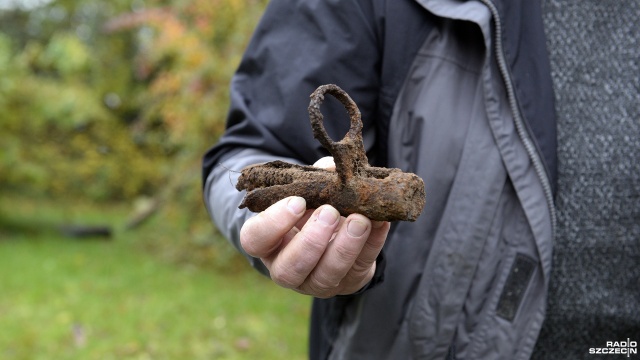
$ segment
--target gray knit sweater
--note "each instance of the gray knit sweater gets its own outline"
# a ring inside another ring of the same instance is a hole
[[[640,341],[640,0],[545,0],[542,5],[553,74],[558,122],[559,189],[557,199],[558,225],[547,317],[533,359],[590,359],[599,357],[589,354],[589,348],[606,347],[606,341]]]

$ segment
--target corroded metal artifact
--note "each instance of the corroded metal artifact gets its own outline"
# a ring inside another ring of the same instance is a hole
[[[425,204],[425,189],[423,180],[415,174],[403,172],[399,169],[373,167],[369,165],[363,143],[362,132],[363,126],[359,109],[349,95],[337,86],[330,84],[321,86],[311,94],[311,101],[308,109],[314,136],[333,156],[336,166],[335,171],[322,169],[311,166],[301,166],[280,161],[276,161],[250,166],[243,169],[236,186],[239,191],[247,190],[247,194],[239,206],[255,212],[262,211],[279,200],[289,196],[300,196],[305,198],[308,208],[316,208],[324,204],[330,204],[344,216],[354,213],[359,213],[373,220],[384,221],[416,221]],[[331,94],[343,104],[349,115],[351,123],[349,131],[341,141],[335,142],[329,137],[323,125],[323,116],[320,109],[325,93]]]

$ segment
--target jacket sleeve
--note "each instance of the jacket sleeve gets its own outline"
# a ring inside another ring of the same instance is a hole
[[[313,137],[307,110],[310,94],[320,85],[334,83],[349,93],[359,106],[364,124],[365,147],[370,158],[374,156],[375,128],[374,123],[379,87],[380,60],[379,37],[373,7],[369,0],[273,0],[269,4],[254,33],[230,86],[230,104],[225,132],[218,143],[205,154],[203,161],[203,178],[206,205],[220,231],[240,249],[237,241],[240,228],[251,213],[237,209],[243,194],[237,192],[233,186],[235,174],[227,169],[238,171],[250,164],[278,159],[305,164],[309,164],[328,154]],[[325,129],[334,140],[339,141],[349,129],[349,119],[341,104],[328,95],[322,107]],[[253,264],[264,272],[261,262],[250,259]]]

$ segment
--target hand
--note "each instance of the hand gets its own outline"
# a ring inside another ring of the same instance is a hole
[[[341,217],[336,209],[329,205],[324,205],[314,210],[307,210],[305,200],[300,197],[290,197],[281,200],[245,223],[241,230],[240,237],[241,244],[247,254],[261,259],[270,272],[273,281],[283,287],[292,289],[298,292],[316,297],[323,298],[354,293],[366,285],[371,279],[375,271],[376,259],[384,244],[390,227],[388,222],[372,221],[360,214],[351,214],[347,218]],[[330,167],[334,163],[323,158],[315,166]]]

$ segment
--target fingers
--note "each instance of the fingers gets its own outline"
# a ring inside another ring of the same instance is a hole
[[[250,255],[260,257],[264,264],[269,269],[272,280],[280,286],[317,297],[326,298],[341,294],[348,294],[356,292],[370,281],[375,271],[375,261],[384,244],[389,228],[389,222],[373,222],[360,214],[353,214],[346,218],[341,217],[336,209],[328,205],[322,206],[314,211],[308,211],[286,216],[287,203],[283,201],[266,210],[264,216],[255,216],[256,220],[243,228],[241,242]],[[265,225],[269,234],[253,229]],[[292,224],[304,224],[300,230]],[[276,214],[281,221],[274,221]]]
[[[306,223],[312,215],[314,213],[315,209],[307,209],[305,213],[296,224],[296,228],[301,229],[303,228]]]
[[[240,232],[240,242],[247,254],[261,259],[268,269],[274,282],[281,286],[309,295],[325,298],[341,294],[350,294],[359,290],[371,280],[375,271],[376,260],[385,242],[390,226],[389,222],[376,222],[358,214],[353,214],[344,219],[333,206],[325,205],[315,210],[307,210],[305,200],[300,197],[291,197],[281,200],[245,223]],[[325,157],[313,165],[327,169],[336,168],[332,157]]]
[[[372,221],[372,229],[367,240],[363,246],[362,250],[344,279],[345,288],[338,294],[349,294],[357,291],[367,284],[371,279],[375,271],[376,260],[386,241],[390,227],[390,223],[385,221]]]
[[[343,225],[339,230],[333,241],[329,244],[325,253],[318,263],[318,264],[307,280],[300,288],[303,292],[312,293],[319,297],[329,297],[335,295],[344,285],[343,280],[352,267],[359,256],[368,237],[371,231],[371,222],[365,217],[361,215],[355,214],[348,217]]]
[[[297,223],[305,216],[306,204],[305,200],[300,197],[290,197],[281,200],[271,206],[266,210],[251,218],[244,224],[240,232],[240,239],[241,245],[248,255],[260,258],[268,257],[278,249],[281,245],[284,237],[292,231]]]
[[[274,282],[281,286],[294,289],[303,284],[309,275],[317,265],[319,261],[325,252],[334,234],[340,223],[340,215],[336,209],[330,206],[326,205],[318,208],[311,216],[303,228],[293,236],[286,246],[281,248],[279,252],[270,257],[264,258],[262,260],[270,271],[271,276]]]
[[[315,268],[306,280],[299,288],[300,292],[311,294],[317,297],[329,297],[339,294],[349,294],[357,291],[370,281],[375,270],[375,261],[385,242],[389,227],[387,222],[372,222],[364,216],[357,214],[353,214],[346,219],[343,226],[341,226],[332,242],[328,245],[325,252]]]

